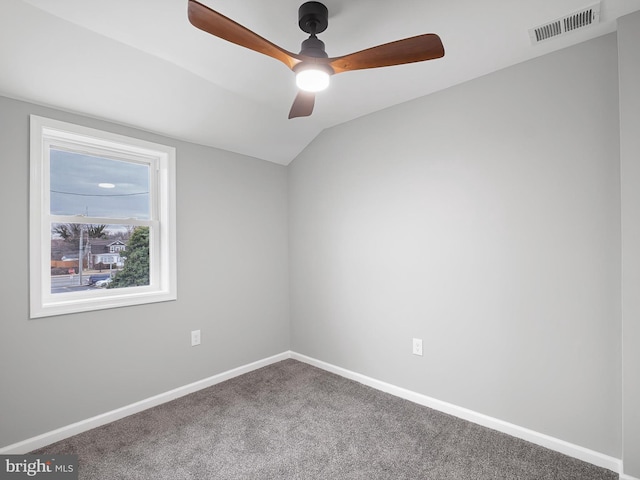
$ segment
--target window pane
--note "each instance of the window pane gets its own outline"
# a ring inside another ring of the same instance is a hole
[[[150,170],[149,165],[93,156],[56,149],[50,149],[50,213],[56,215],[82,215],[94,217],[133,218],[146,220],[150,218]]]
[[[118,288],[149,285],[149,227],[136,227],[124,224],[116,225],[104,225],[69,223],[52,223],[51,228],[51,293],[53,294],[100,288]],[[79,257],[83,260],[80,266]]]

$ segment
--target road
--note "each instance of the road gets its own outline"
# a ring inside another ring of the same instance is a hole
[[[87,274],[83,274],[83,281],[84,285],[79,285],[79,275],[74,274],[72,275],[60,275],[51,277],[51,292],[52,294],[94,289],[94,286],[86,285],[89,275]]]

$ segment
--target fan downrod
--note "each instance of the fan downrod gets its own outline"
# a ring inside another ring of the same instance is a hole
[[[299,16],[299,26],[301,30],[309,34],[314,35],[325,31],[328,25],[328,9],[324,4],[314,1],[310,1],[303,4],[299,7],[298,18]]]

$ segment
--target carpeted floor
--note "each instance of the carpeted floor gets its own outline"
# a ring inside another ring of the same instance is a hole
[[[409,402],[294,360],[285,360],[32,452],[38,454],[79,454],[80,479],[93,480],[245,479],[260,480],[276,479],[459,480],[507,479],[614,480],[617,474],[506,435]]]

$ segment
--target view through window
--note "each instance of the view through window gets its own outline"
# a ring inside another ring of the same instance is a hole
[[[63,293],[79,289],[102,288],[116,288],[149,285],[149,237],[151,225],[136,225],[124,222],[110,223],[117,219],[150,221],[150,169],[148,164],[99,157],[52,148],[50,152],[50,212],[52,220],[51,227],[51,293]],[[99,223],[55,223],[56,217],[69,215],[89,218],[97,217],[104,220]]]

